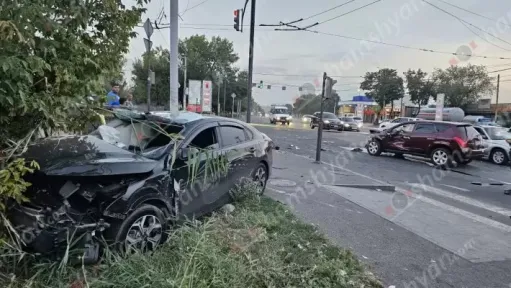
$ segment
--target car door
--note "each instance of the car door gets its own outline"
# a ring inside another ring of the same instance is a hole
[[[251,173],[254,168],[255,155],[257,151],[256,143],[250,140],[250,138],[246,130],[242,125],[233,122],[231,123],[222,123],[219,129],[221,148],[222,152],[226,157],[229,166],[226,185],[226,192],[235,187],[242,179],[251,177]],[[225,200],[228,193],[220,196]]]
[[[409,135],[412,130],[413,132],[414,123],[407,123],[403,124],[399,124],[394,127],[390,129],[385,142],[386,150],[391,151],[404,153],[409,152],[409,146],[406,144],[410,137]]]
[[[213,204],[210,200],[215,198],[213,194],[218,186],[225,180],[219,177],[213,177],[210,166],[213,161],[220,159],[221,155],[220,146],[218,139],[217,130],[218,122],[213,122],[199,127],[183,140],[179,149],[173,167],[172,173],[173,177],[180,185],[179,199],[178,203],[180,214],[189,218],[198,217],[213,210],[215,208]]]
[[[491,140],[488,134],[485,129],[482,128],[477,126],[474,126],[474,129],[481,135],[482,145],[484,148],[485,155],[488,156],[490,152]]]
[[[429,151],[433,144],[436,138],[436,129],[434,123],[416,123],[413,131],[408,135],[410,139],[405,139],[405,146],[407,146],[410,153],[425,155]]]

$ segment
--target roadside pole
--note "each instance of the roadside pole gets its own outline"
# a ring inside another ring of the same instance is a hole
[[[321,148],[322,140],[323,120],[324,99],[325,93],[325,84],[327,75],[325,71],[323,75],[322,92],[321,97],[320,102],[321,100],[320,111],[320,117],[318,121],[318,131],[317,138],[316,157],[316,163],[320,163],[321,161]]]
[[[251,105],[252,85],[253,71],[254,37],[255,15],[256,4],[256,0],[251,0],[251,11],[250,32],[249,55],[248,79],[247,88],[247,109],[246,122],[249,123],[251,122]]]
[[[237,95],[233,93],[231,94],[232,100],[232,107],[231,114],[231,118],[235,118],[233,117],[234,115],[234,100],[236,96]]]
[[[145,21],[145,22],[143,26],[146,33],[147,38],[144,38],[144,42],[146,50],[147,56],[146,61],[147,59],[147,67],[148,71],[147,76],[147,112],[150,112],[151,102],[151,96],[150,98],[151,90],[151,67],[150,69],[151,52],[152,44],[151,37],[154,31],[154,28],[153,28],[149,18]]]
[[[187,110],[188,105],[187,94],[188,96],[187,73],[187,57],[185,53],[184,60],[184,80],[183,99],[183,110]]]
[[[223,99],[223,105],[221,109],[225,114],[226,108],[226,90],[227,82],[224,83]]]
[[[179,112],[178,89],[178,49],[179,37],[178,33],[179,27],[178,28],[179,22],[179,13],[178,9],[179,7],[179,0],[170,0],[170,30],[170,68],[170,79],[169,83],[170,87],[169,103],[170,113],[173,116],[177,116]]]
[[[495,123],[497,120],[498,112],[499,94],[500,78],[500,74],[498,74],[497,79],[496,97],[495,114],[495,121],[494,119]]]

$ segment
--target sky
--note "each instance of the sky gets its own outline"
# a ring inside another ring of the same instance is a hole
[[[429,73],[436,68],[444,69],[452,65],[486,65],[489,72],[511,68],[511,0],[426,0],[438,9],[420,0],[256,0],[256,19],[253,82],[272,85],[271,89],[253,88],[253,98],[261,105],[293,103],[300,94],[298,87],[306,83],[312,84],[320,94],[322,74],[326,72],[339,82],[334,87],[343,100],[351,100],[353,96],[363,93],[358,90],[361,78],[366,72],[386,68],[396,69],[400,75],[409,69],[421,69]],[[244,0],[179,0],[180,19],[179,38],[183,38],[198,34],[209,37],[218,36],[229,39],[240,59],[235,65],[242,69],[248,69],[250,2],[245,13],[244,33],[236,32],[233,27],[233,11],[244,7]],[[131,41],[125,71],[127,78],[131,77],[130,71],[133,60],[140,57],[145,49],[143,41],[145,34],[143,28],[135,28],[139,35]],[[161,22],[169,23],[169,0],[152,0],[142,18],[157,19],[162,11],[167,16]],[[501,75],[499,103],[511,103],[511,70],[491,73],[491,76]],[[300,19],[305,19],[294,24],[303,27],[316,23],[320,24],[309,29],[320,33],[305,31],[274,31],[274,27],[260,27],[259,24],[274,24],[291,22]],[[161,46],[169,47],[170,29],[160,29],[152,35],[153,47]],[[472,57],[455,56],[449,53],[471,53]],[[497,96],[495,92],[491,96],[494,104]],[[419,49],[434,50],[442,53],[424,51]],[[374,42],[384,42],[392,45],[384,45]]]

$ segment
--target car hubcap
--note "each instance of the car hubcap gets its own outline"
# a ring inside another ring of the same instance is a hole
[[[265,186],[266,182],[266,172],[264,168],[262,167],[258,167],[254,175],[254,180],[262,190]]]
[[[125,242],[126,248],[131,249],[129,248],[144,251],[151,250],[160,244],[162,237],[163,232],[162,225],[157,217],[153,215],[144,215],[136,220],[131,226],[128,231]]]
[[[500,151],[496,151],[495,153],[494,151],[493,157],[493,161],[496,163],[500,164],[504,162],[504,157],[505,157],[503,153]]]
[[[368,148],[370,153],[373,154],[377,153],[378,149],[378,144],[375,142],[370,142]]]
[[[433,161],[438,165],[442,165],[446,164],[448,160],[448,156],[446,152],[441,150],[437,150],[439,151],[435,151],[433,155]]]

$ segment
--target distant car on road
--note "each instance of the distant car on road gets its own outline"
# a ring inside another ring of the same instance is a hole
[[[484,153],[484,157],[493,163],[499,165],[504,165],[508,164],[511,158],[511,134],[508,130],[508,128],[492,126],[477,126],[473,127],[481,134],[483,140],[482,141],[485,148]]]
[[[310,123],[312,119],[315,116],[311,115],[305,114],[307,115],[303,115],[301,120],[303,124],[304,123]]]
[[[423,119],[418,118],[402,117],[398,117],[390,121],[385,121],[381,123],[380,122],[379,128],[382,129],[388,129],[397,125],[401,123],[418,121]]]
[[[270,122],[271,124],[275,124],[278,122],[289,125],[292,118],[288,109],[286,106],[273,106],[270,112]]]
[[[328,112],[323,112],[323,129],[327,130],[332,129],[338,130],[339,131],[343,131],[344,129],[344,123],[340,120],[338,118],[335,114]],[[320,112],[315,112],[313,116],[312,120],[310,123],[310,128],[313,129],[319,126],[319,124]]]
[[[387,152],[394,153],[396,157],[401,157],[405,154],[427,157],[429,157],[434,165],[453,167],[453,160],[459,165],[464,165],[469,163],[474,159],[483,157],[484,149],[481,137],[477,131],[472,125],[466,123],[431,121],[423,121],[418,121],[401,123],[393,127],[372,136],[366,145],[367,150],[370,155],[378,156],[383,152]]]
[[[360,128],[362,127],[362,123],[360,122],[355,121],[355,119],[351,117],[340,117],[339,119],[341,120],[344,129],[350,131],[355,131],[360,132]]]

